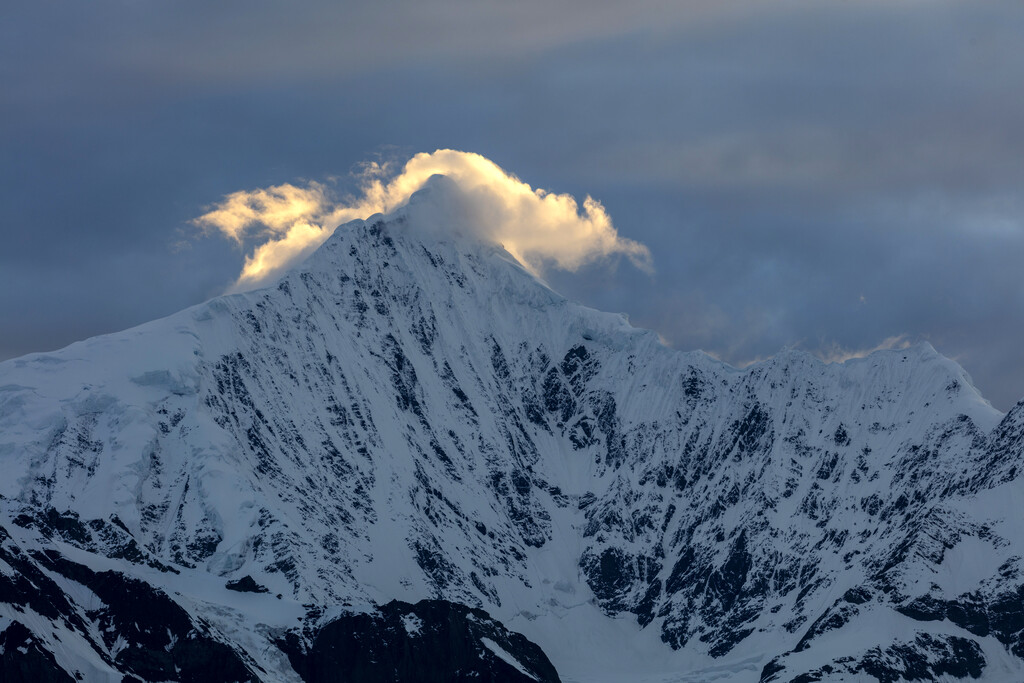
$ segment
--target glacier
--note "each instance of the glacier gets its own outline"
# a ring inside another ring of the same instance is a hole
[[[0,664],[94,680],[325,680],[313,658],[330,632],[367,628],[405,645],[449,627],[473,642],[465,657],[486,664],[488,680],[628,681],[1024,680],[1024,527],[1017,522],[1024,503],[1024,401],[1003,415],[982,398],[963,369],[925,344],[830,364],[794,349],[739,370],[700,352],[679,352],[618,316],[563,299],[500,246],[436,227],[436,186],[393,213],[348,223],[271,287],[220,297],[140,327],[0,363]]]

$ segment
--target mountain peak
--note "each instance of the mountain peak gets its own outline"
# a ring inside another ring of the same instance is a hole
[[[1003,419],[977,396],[960,368],[925,344],[831,365],[794,350],[737,371],[698,353],[680,353],[619,316],[587,309],[556,294],[460,212],[465,193],[438,175],[396,212],[344,224],[309,258],[270,287],[224,296],[157,322],[60,350],[0,364],[0,507],[0,547],[32,547],[47,571],[93,586],[85,564],[153,586],[179,609],[278,680],[295,679],[288,661],[301,669],[323,623],[401,622],[405,639],[431,631],[418,601],[438,599],[469,607],[454,612],[500,621],[541,645],[557,667],[582,680],[617,668],[653,676],[700,667],[741,672],[770,653],[774,672],[865,666],[902,636],[874,626],[926,614],[914,627],[932,639],[900,644],[915,656],[947,667],[947,652],[969,653],[973,662],[1002,661],[989,640],[951,643],[936,609],[955,616],[960,594],[989,586],[993,606],[1018,589],[1019,544],[1012,528],[992,518],[997,487],[1016,487],[1021,433],[1020,414]],[[78,621],[40,618],[36,636],[58,655],[128,667],[87,635],[106,632],[93,605],[75,588],[64,598]],[[523,662],[532,650],[494,625],[476,654]],[[970,582],[944,578],[944,557],[955,550],[979,556]],[[827,634],[848,624],[867,636],[839,662]],[[337,615],[352,605],[386,605],[403,600],[391,617]],[[260,592],[245,595],[229,588],[244,578]],[[990,497],[975,509],[964,492]],[[1009,618],[997,638],[1014,638]],[[58,632],[67,649],[45,639]]]
[[[404,212],[414,219],[410,222],[421,231],[475,236],[485,241],[500,244],[522,264],[534,272],[550,267],[572,270],[589,263],[623,255],[643,270],[651,270],[650,252],[644,245],[619,236],[601,203],[587,196],[580,205],[573,196],[533,188],[481,156],[453,150],[437,150],[432,154],[416,154],[395,177],[386,178],[370,174],[360,196],[333,202],[319,183],[303,189],[289,185],[232,193],[195,223],[219,231],[240,244],[247,235],[264,240],[248,258],[233,291],[244,291],[269,283],[327,239],[339,225],[369,216]]]

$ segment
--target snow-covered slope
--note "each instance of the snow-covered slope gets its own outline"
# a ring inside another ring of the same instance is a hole
[[[1024,456],[1024,402],[1004,417],[981,398],[962,369],[926,345],[829,365],[794,350],[739,371],[700,353],[679,353],[619,317],[578,306],[551,291],[500,248],[424,226],[436,187],[396,214],[343,225],[312,257],[272,288],[222,297],[144,326],[0,364],[0,549],[0,631],[21,624],[61,668],[99,681],[144,674],[129,657],[134,641],[110,616],[117,608],[93,586],[101,574],[152,592],[187,621],[144,647],[172,652],[189,633],[235,652],[240,679],[300,680],[284,648],[312,648],[323,625],[392,601],[439,599],[479,609],[540,645],[565,680],[820,680],[1024,676],[1024,533],[1016,523],[1024,494],[1017,467]],[[54,597],[29,599],[26,572],[48,576]],[[491,636],[482,644],[498,657],[519,657]],[[243,578],[268,592],[239,592],[225,586]]]

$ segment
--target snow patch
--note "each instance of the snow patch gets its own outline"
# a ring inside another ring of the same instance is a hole
[[[422,620],[414,614],[407,614],[402,616],[402,622],[407,634],[413,637],[419,637],[422,633]]]
[[[509,653],[494,641],[485,637],[481,637],[480,641],[486,647],[496,656],[503,661],[511,666],[524,675],[534,680],[539,680],[535,675],[531,673]]]

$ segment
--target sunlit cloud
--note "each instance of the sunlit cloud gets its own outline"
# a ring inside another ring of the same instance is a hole
[[[234,192],[194,222],[206,230],[218,232],[241,244],[261,242],[246,259],[242,273],[230,291],[242,291],[266,284],[324,242],[340,224],[407,207],[411,226],[446,232],[451,235],[467,234],[502,246],[528,269],[537,274],[550,267],[573,271],[584,265],[621,254],[642,270],[651,271],[651,256],[645,245],[619,236],[602,204],[587,195],[581,206],[574,197],[531,187],[481,155],[451,150],[414,155],[397,174],[387,166],[372,163],[363,166],[360,195],[342,200],[333,199],[322,184],[310,183],[305,188],[288,184],[262,189]],[[429,191],[410,207],[409,203],[414,194],[427,187]]]
[[[812,353],[827,363],[841,363],[851,359],[865,357],[876,351],[884,350],[907,349],[913,344],[908,335],[903,334],[888,337],[874,347],[865,349],[848,349],[834,343],[830,346],[817,349]]]
[[[255,190],[235,192],[226,196],[216,208],[197,219],[197,223],[204,227],[217,230],[240,244],[245,236],[277,236],[285,234],[298,223],[313,220],[320,220],[327,212],[328,203],[323,185],[311,182],[305,189],[288,184]]]
[[[900,350],[910,348],[913,344],[908,334],[902,334],[888,337],[875,346],[868,348],[859,348],[851,349],[834,342],[830,344],[811,349],[807,349],[802,342],[786,347],[786,349],[805,350],[825,363],[842,363],[851,359],[864,358],[877,351],[888,350]],[[744,357],[737,360],[731,355],[712,350],[705,352],[712,357],[739,368],[745,368],[751,365],[767,361],[773,358],[775,354],[759,354],[752,357]]]

